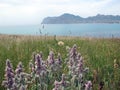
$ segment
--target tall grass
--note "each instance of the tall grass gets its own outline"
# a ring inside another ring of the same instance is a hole
[[[104,82],[104,90],[119,90],[120,88],[120,39],[116,38],[107,39],[101,38],[102,39],[93,38],[67,37],[56,37],[32,36],[20,36],[0,35],[0,84],[1,84],[4,78],[4,74],[5,66],[6,59],[10,59],[13,65],[14,70],[16,68],[19,61],[21,61],[22,62],[26,72],[28,72],[29,65],[28,64],[29,62],[32,58],[32,53],[42,51],[44,56],[43,55],[44,60],[46,60],[48,55],[51,50],[55,53],[55,57],[57,57],[57,54],[60,53],[62,57],[62,60],[65,60],[66,56],[66,46],[68,46],[72,47],[73,44],[76,44],[78,47],[78,51],[80,51],[85,60],[84,62],[86,66],[90,68],[91,71],[87,77],[88,79],[92,80],[93,84],[93,90],[97,90],[100,82]],[[63,46],[59,46],[58,43],[61,39],[64,43],[64,45]],[[0,90],[4,90],[5,89],[1,86],[0,85]],[[117,66],[114,65],[117,64]]]

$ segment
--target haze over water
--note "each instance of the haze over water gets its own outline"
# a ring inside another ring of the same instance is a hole
[[[43,25],[31,25],[15,26],[0,26],[0,33],[5,34],[9,34],[24,35],[47,35],[51,36],[55,35],[62,36],[78,36],[93,37],[120,37],[120,24],[45,24],[43,28]]]

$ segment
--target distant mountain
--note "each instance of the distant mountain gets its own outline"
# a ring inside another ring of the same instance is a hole
[[[42,24],[67,24],[82,23],[120,23],[120,16],[118,15],[115,16],[111,15],[104,15],[98,14],[98,15],[85,18],[71,14],[66,13],[62,15],[57,17],[47,17],[43,19]]]

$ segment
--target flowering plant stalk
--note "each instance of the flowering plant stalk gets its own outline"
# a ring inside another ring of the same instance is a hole
[[[67,59],[63,64],[63,61],[60,54],[59,53],[57,59],[55,59],[54,54],[51,50],[49,54],[47,60],[43,60],[43,57],[42,52],[38,53],[39,54],[35,53],[33,55],[33,60],[31,60],[29,64],[30,70],[30,72],[29,73],[25,73],[24,70],[22,63],[20,61],[19,64],[18,63],[17,68],[14,70],[13,71],[12,65],[9,60],[6,61],[5,78],[5,79],[2,84],[8,90],[52,90],[50,89],[55,90],[92,90],[92,83],[91,81],[87,81],[85,76],[89,70],[89,68],[86,68],[84,64],[84,59],[81,54],[77,52],[77,47],[75,44],[73,47],[68,49],[68,55]],[[63,69],[64,71],[67,67],[68,69],[67,71],[63,73]],[[53,84],[54,82],[54,86],[53,88]]]

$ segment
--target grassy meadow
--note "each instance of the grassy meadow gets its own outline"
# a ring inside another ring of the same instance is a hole
[[[55,53],[55,57],[57,57],[57,54],[60,53],[62,57],[63,62],[64,61],[67,55],[66,46],[72,47],[75,43],[77,45],[78,51],[79,52],[81,53],[84,58],[85,61],[84,62],[86,66],[90,68],[90,71],[88,76],[86,77],[93,82],[93,90],[98,90],[98,88],[99,82],[103,81],[104,82],[104,86],[103,90],[120,90],[120,38],[92,38],[74,37],[70,37],[46,36],[29,36],[9,35],[0,35],[0,90],[5,90],[1,85],[2,81],[4,80],[4,76],[5,72],[4,73],[5,67],[6,59],[10,59],[13,65],[14,69],[15,69],[19,61],[20,61],[23,63],[25,71],[28,72],[29,70],[29,62],[32,58],[33,51],[34,52],[38,52],[42,51],[44,60],[46,60],[48,55],[51,50]],[[64,45],[58,45],[59,40],[64,42]]]

